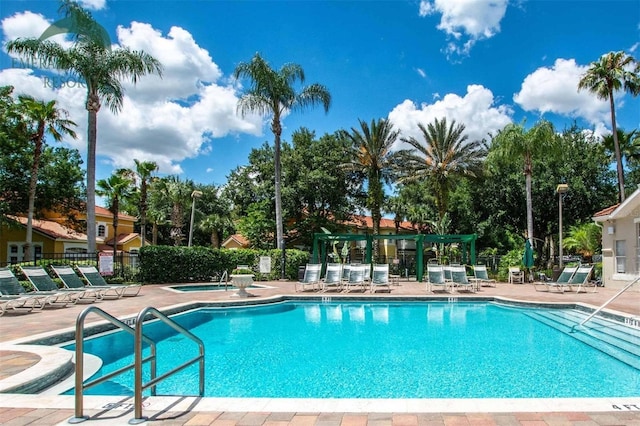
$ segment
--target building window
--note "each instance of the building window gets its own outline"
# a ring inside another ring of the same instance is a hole
[[[615,240],[615,247],[616,269],[616,273],[626,273],[626,240]]]
[[[25,243],[21,242],[12,242],[8,244],[7,261],[12,264],[15,264],[23,261],[25,257],[26,253],[26,247]],[[32,243],[34,256],[33,260],[37,260],[42,258],[43,247],[42,247],[41,243]]]
[[[99,225],[98,227],[97,236],[100,237],[105,237],[106,235],[106,229],[105,225]]]

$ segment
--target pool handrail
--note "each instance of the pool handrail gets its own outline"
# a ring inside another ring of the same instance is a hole
[[[618,297],[636,283],[640,281],[640,275],[624,287],[617,293],[615,295],[605,302],[585,319],[576,326],[582,326],[590,320],[610,303]],[[575,332],[576,325],[572,325],[571,332]]]
[[[117,327],[131,334],[135,337],[136,333],[132,327],[109,314],[100,308],[95,306],[90,306],[80,313],[76,319],[75,340],[75,383],[74,400],[75,398],[74,417],[67,421],[72,424],[83,422],[89,418],[83,414],[83,398],[84,390],[99,384],[125,372],[135,367],[135,363],[122,367],[95,380],[84,383],[84,322],[86,318],[90,313],[94,313],[100,316]],[[154,375],[156,367],[156,346],[154,341],[145,335],[141,335],[140,339],[145,341],[150,347],[151,355],[142,362],[152,361],[151,368]]]
[[[134,360],[135,364],[134,375],[134,405],[135,417],[129,421],[129,424],[137,424],[145,422],[148,419],[142,415],[142,391],[148,387],[152,387],[152,394],[155,395],[155,385],[166,378],[190,366],[196,362],[199,362],[199,396],[204,396],[204,357],[205,353],[204,344],[201,339],[153,307],[147,307],[140,311],[137,317],[136,322],[134,345]],[[151,314],[178,332],[196,343],[199,348],[199,356],[187,361],[156,378],[155,368],[151,368],[151,380],[145,384],[142,383],[142,365],[144,361],[142,358],[142,342],[144,335],[142,332],[145,318]]]

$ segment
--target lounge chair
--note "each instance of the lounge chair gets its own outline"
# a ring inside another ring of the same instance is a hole
[[[451,284],[445,279],[443,266],[439,265],[435,265],[427,264],[427,292],[434,292],[434,287],[438,287],[443,290],[447,292],[447,287]]]
[[[350,271],[351,265],[347,264],[344,264],[342,267],[342,281],[343,287],[346,286],[347,282],[349,281]]]
[[[389,264],[377,264],[373,266],[373,272],[370,285],[370,289],[371,293],[375,293],[377,288],[386,287],[387,291],[391,292],[389,277]]]
[[[62,282],[66,289],[85,290],[89,296],[89,294],[95,294],[96,299],[101,299],[105,297],[120,298],[122,291],[118,290],[119,291],[112,290],[108,287],[86,287],[85,284],[72,268],[68,266],[51,266],[54,272]]]
[[[347,281],[345,290],[348,292],[354,287],[359,286],[363,291],[365,288],[365,273],[366,269],[365,265],[360,264],[358,265],[351,265],[350,267],[349,280]]]
[[[474,276],[473,280],[474,280],[476,284],[476,288],[478,289],[482,286],[489,286],[496,287],[496,280],[489,278],[487,269],[486,265],[476,265],[473,267],[474,271]]]
[[[20,266],[20,268],[29,281],[36,290],[37,293],[47,292],[56,294],[58,297],[58,301],[75,304],[79,302],[95,302],[98,298],[95,292],[88,292],[81,289],[80,290],[63,288],[61,290],[44,269],[43,267],[32,267]]]
[[[310,286],[314,291],[320,282],[321,266],[320,264],[307,264],[305,269],[304,276],[302,281],[298,281],[295,286],[297,291],[301,291],[297,288],[300,287],[303,292],[305,289],[305,287]]]
[[[49,306],[54,307],[65,307],[69,304],[75,304],[77,301],[73,294],[66,292],[60,291],[55,283],[53,283],[55,288],[50,290],[40,289],[34,285],[30,278],[27,276],[35,291],[27,292],[27,295],[39,298],[39,302],[42,306],[41,307]],[[11,295],[18,295],[23,294],[24,290],[16,278],[13,284],[9,281],[5,281],[5,286],[3,292],[7,292]],[[24,268],[22,266],[20,269],[24,272]],[[9,271],[14,278],[16,277]]]
[[[572,291],[574,287],[577,287],[576,293],[579,293],[583,287],[587,286],[593,269],[593,265],[580,265],[575,272],[567,284]],[[593,293],[596,293],[597,286],[594,285]],[[587,292],[585,288],[584,291]]]
[[[521,270],[520,267],[509,267],[508,274],[508,282],[511,284],[524,284],[525,275],[524,271]]]
[[[138,295],[142,287],[142,284],[108,284],[99,272],[94,266],[80,265],[76,265],[76,268],[81,275],[86,280],[89,287],[96,287],[101,288],[108,287],[114,289],[114,291],[121,290],[121,297],[133,297]]]
[[[453,287],[462,290],[471,292],[475,291],[474,283],[468,280],[466,272],[466,268],[463,264],[459,266],[451,266],[452,283]]]
[[[553,289],[564,293],[565,289],[570,290],[569,282],[579,267],[576,266],[566,266],[561,273],[557,280],[558,281],[538,281],[533,283],[536,291],[542,291],[537,289],[540,286],[544,286],[547,292]]]
[[[28,295],[13,273],[7,268],[0,268],[0,317],[9,310],[23,313],[30,312],[34,309],[42,309],[44,306],[44,299],[47,296]]]
[[[331,288],[336,288],[339,292],[342,288],[342,265],[338,263],[332,263],[327,265],[325,277],[322,281],[322,291],[326,291]]]

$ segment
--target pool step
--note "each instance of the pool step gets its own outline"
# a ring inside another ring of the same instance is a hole
[[[529,316],[572,337],[633,367],[640,370],[640,330],[635,329],[613,321],[597,317],[592,318],[588,323],[581,327],[577,325],[586,318],[589,314],[575,310],[570,311],[552,310],[545,311],[541,310],[528,313]]]

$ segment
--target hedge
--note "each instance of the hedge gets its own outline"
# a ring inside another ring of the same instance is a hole
[[[216,249],[204,247],[146,246],[145,246],[140,249],[139,256],[140,264],[139,279],[144,283],[166,283],[205,282],[219,279],[224,271],[228,273],[238,265],[248,265],[255,270],[257,279],[275,280],[280,278],[281,250],[276,249],[268,250],[238,249],[240,250]],[[307,263],[310,257],[309,253],[303,251],[291,249],[286,251],[286,279],[297,279],[299,266]],[[271,274],[257,274],[259,260],[260,256],[269,256],[271,260]]]

